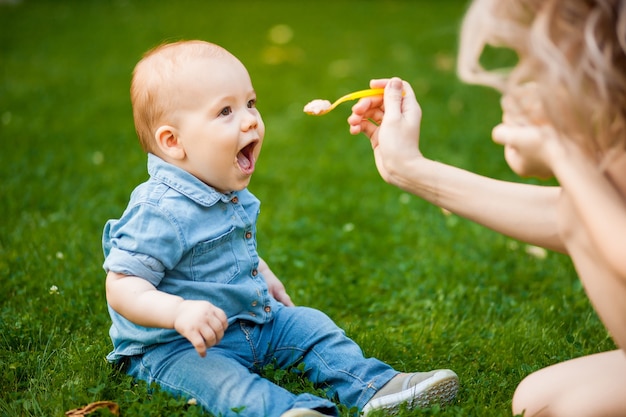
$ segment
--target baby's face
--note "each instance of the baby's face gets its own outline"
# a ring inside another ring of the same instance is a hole
[[[244,189],[248,185],[262,146],[265,130],[261,116],[256,107],[256,95],[248,73],[243,64],[233,57],[200,58],[188,63],[180,75],[177,105],[173,115],[174,124],[185,152],[185,157],[178,165],[220,192],[227,192]]]

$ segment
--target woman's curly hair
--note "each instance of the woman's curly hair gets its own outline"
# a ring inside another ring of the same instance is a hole
[[[626,1],[620,0],[475,0],[470,6],[462,26],[458,64],[459,77],[466,82],[491,86],[506,94],[528,82],[536,83],[537,97],[546,117],[559,134],[577,142],[599,162],[614,148],[626,149]],[[517,54],[518,60],[514,67],[507,69],[487,70],[480,63],[486,45],[511,49]]]

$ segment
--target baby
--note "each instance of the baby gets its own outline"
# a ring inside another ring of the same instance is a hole
[[[107,360],[122,364],[130,376],[156,384],[175,395],[195,400],[212,415],[311,417],[339,414],[334,402],[309,394],[293,394],[259,375],[262,368],[271,363],[284,369],[304,362],[304,376],[314,383],[327,388],[328,397],[360,410],[395,409],[405,402],[414,407],[449,403],[456,395],[459,380],[454,372],[447,370],[405,374],[374,358],[366,358],[359,347],[321,311],[293,305],[282,284],[257,253],[256,224],[260,203],[247,189],[263,144],[265,128],[256,104],[256,94],[247,70],[237,58],[219,46],[201,41],[184,41],[160,46],[146,54],[134,70],[131,93],[135,126],[142,146],[148,155],[149,179],[134,190],[120,219],[107,221],[103,235],[107,300],[112,321],[110,332],[114,347]]]

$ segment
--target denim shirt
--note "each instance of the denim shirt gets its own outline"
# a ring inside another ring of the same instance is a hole
[[[137,276],[147,280],[159,290],[188,299],[208,301],[225,311],[230,324],[240,319],[261,323],[271,320],[278,303],[269,293],[265,280],[258,270],[259,259],[256,246],[256,222],[260,207],[260,201],[246,189],[225,194],[217,191],[182,169],[167,163],[153,154],[148,154],[148,171],[151,177],[133,191],[128,206],[119,220],[108,220],[103,231],[104,269],[127,275]],[[182,336],[173,329],[149,328],[137,325],[121,316],[109,306],[112,323],[110,334],[115,349],[107,358],[113,362],[125,356],[141,354],[151,345],[172,341]]]

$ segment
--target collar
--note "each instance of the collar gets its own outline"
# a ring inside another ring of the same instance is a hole
[[[208,207],[213,205],[219,201],[229,202],[237,192],[221,193],[216,190],[188,172],[176,166],[166,162],[159,157],[151,153],[148,153],[148,173],[153,180],[160,182],[180,193],[184,195],[198,204]]]

